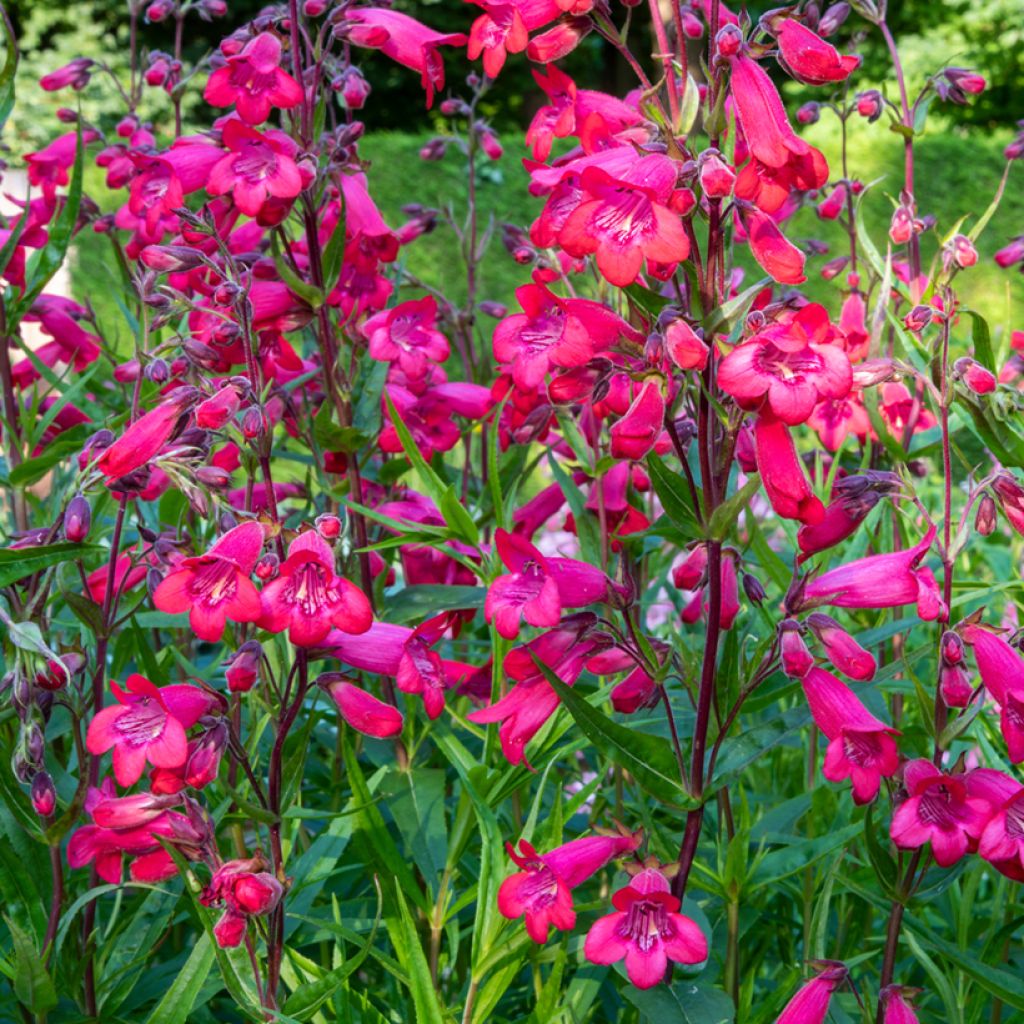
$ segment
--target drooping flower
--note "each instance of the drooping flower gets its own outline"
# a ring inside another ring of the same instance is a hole
[[[356,634],[367,632],[372,622],[372,611],[368,600],[361,590],[343,577],[336,576],[334,552],[316,531],[312,530],[299,535],[289,545],[287,558],[280,567],[278,576],[264,587],[261,594],[262,612],[259,625],[272,632],[281,632],[287,627],[290,641],[298,646],[314,646],[324,640],[333,626],[347,633]]]
[[[913,994],[913,990],[906,990],[902,986],[893,984],[885,987],[880,994],[880,1000],[884,1011],[883,1024],[919,1024],[918,1018],[908,996]]]
[[[763,410],[756,418],[754,432],[757,465],[766,493],[777,515],[812,525],[821,521],[824,516],[824,506],[813,492],[787,425]]]
[[[541,944],[547,941],[550,926],[567,931],[575,927],[576,916],[570,890],[581,884],[614,859],[636,850],[640,843],[641,833],[632,834],[611,836],[600,835],[581,838],[566,843],[545,854],[539,854],[527,840],[520,840],[518,854],[511,843],[505,844],[509,855],[521,871],[505,879],[498,891],[498,908],[503,915],[511,920],[524,916],[527,933],[534,942]]]
[[[563,8],[556,0],[475,0],[486,11],[474,21],[469,35],[467,55],[471,61],[483,55],[484,73],[491,78],[496,78],[503,67],[508,53],[519,53],[525,50],[529,42],[529,33],[553,21],[562,14]]]
[[[196,687],[180,683],[159,687],[140,675],[134,674],[128,677],[126,691],[115,682],[110,682],[117,703],[102,709],[90,721],[86,742],[89,753],[100,755],[113,748],[114,775],[121,786],[131,786],[141,777],[147,759],[154,767],[177,768],[184,764],[188,754],[186,731],[212,708],[214,701],[210,694]]]
[[[901,849],[916,849],[930,841],[935,860],[940,866],[948,867],[958,861],[979,838],[992,813],[991,801],[981,796],[973,795],[969,784],[971,774],[947,775],[925,758],[908,762],[904,774],[904,783],[908,796],[895,810],[890,829],[891,838]]]
[[[848,976],[848,969],[840,962],[824,961],[818,974],[802,986],[787,1004],[774,1024],[823,1024],[827,1015],[832,994],[845,982]]]
[[[787,239],[771,216],[752,208],[743,212],[741,219],[752,254],[757,262],[774,281],[781,284],[799,284],[805,281],[804,267],[806,258],[803,252]]]
[[[402,692],[422,695],[425,710],[429,718],[435,719],[442,713],[445,704],[444,693],[447,683],[447,671],[443,660],[434,647],[457,618],[455,614],[443,613],[426,621],[414,629],[404,644],[397,668],[396,681],[398,687]]]
[[[303,98],[302,88],[296,80],[280,67],[282,48],[279,38],[270,32],[263,32],[249,41],[239,53],[229,56],[226,65],[217,69],[211,74],[204,91],[204,99],[214,107],[235,106],[240,118],[250,125],[257,125],[267,120],[273,108],[290,109],[299,105]]]
[[[270,128],[261,133],[238,118],[227,121],[222,132],[222,141],[229,151],[212,167],[206,187],[209,194],[217,196],[230,194],[239,210],[247,216],[256,217],[268,199],[293,200],[305,185],[296,160],[298,146],[284,131]]]
[[[1024,760],[1024,659],[1006,640],[996,634],[976,626],[970,626],[966,632],[965,639],[973,648],[979,673],[985,686],[1000,706],[1000,726],[1011,762],[1017,764]]]
[[[792,678],[803,678],[815,666],[815,661],[802,636],[802,626],[794,619],[785,619],[778,625],[782,668],[786,675]]]
[[[101,453],[96,462],[96,466],[110,481],[120,478],[149,463],[160,451],[172,436],[180,418],[198,394],[193,388],[181,387],[175,389],[167,399],[132,423],[118,439]]]
[[[663,979],[670,960],[685,964],[697,964],[708,957],[708,943],[699,926],[691,919],[679,913],[680,901],[671,894],[669,884],[662,872],[654,868],[646,868],[633,877],[629,885],[617,891],[611,899],[617,911],[601,918],[589,929],[584,946],[584,956],[594,964],[610,964],[624,958],[629,979],[639,989],[651,988]]]
[[[332,698],[345,721],[359,732],[377,738],[386,738],[401,733],[403,726],[403,717],[399,709],[379,699],[372,694],[349,681],[339,674],[329,674],[318,679],[318,683]]]
[[[828,656],[837,670],[857,681],[870,681],[874,677],[877,667],[874,656],[862,646],[832,618],[820,612],[816,612],[807,617],[806,623],[825,649]]]
[[[154,603],[159,610],[172,614],[188,611],[190,626],[199,638],[211,642],[221,639],[226,622],[256,622],[261,614],[260,596],[250,578],[263,546],[263,527],[257,522],[246,522],[225,533],[204,555],[185,559],[159,584],[154,593]]]
[[[899,765],[898,749],[894,737],[900,733],[872,715],[851,690],[832,674],[813,666],[801,681],[815,723],[829,740],[822,771],[826,778],[836,783],[850,778],[855,802],[861,804],[872,801],[878,793],[881,778],[894,775]]]
[[[783,65],[798,81],[812,85],[823,85],[844,80],[861,65],[861,57],[854,55],[840,55],[834,47],[794,18],[785,18],[775,32]]]
[[[1003,874],[1018,881],[1024,881],[1024,786],[1004,776],[1007,790],[1005,797],[985,826],[981,834],[978,847],[979,854]]]
[[[663,381],[656,377],[649,377],[642,384],[639,391],[626,413],[612,424],[610,431],[610,452],[613,458],[637,461],[643,459],[652,448],[663,431],[666,408]]]

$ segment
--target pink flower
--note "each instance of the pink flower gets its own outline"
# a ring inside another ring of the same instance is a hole
[[[1007,792],[981,833],[978,849],[979,854],[1006,876],[1019,881],[1024,881],[1024,786],[1004,776]]]
[[[359,588],[344,578],[336,575],[334,554],[329,545],[313,530],[299,535],[289,545],[287,558],[280,568],[279,575],[264,587],[261,594],[262,610],[259,626],[273,632],[289,631],[289,640],[297,646],[310,647],[322,642],[333,626],[349,634],[366,633],[372,622],[372,610],[366,597]]]
[[[888,554],[872,555],[836,568],[806,583],[798,600],[799,608],[804,609],[826,604],[846,608],[885,608],[917,603],[919,615],[927,621],[945,618],[948,612],[942,603],[934,577],[927,568],[919,566],[935,538],[935,528],[931,526],[920,542],[913,547]]]
[[[113,748],[113,764],[115,777],[121,786],[131,786],[141,777],[147,759],[154,767],[177,768],[184,764],[188,754],[186,731],[211,709],[213,698],[199,688],[182,684],[158,687],[141,675],[133,674],[127,679],[127,693],[114,682],[110,684],[118,703],[101,709],[91,720],[87,734],[87,748],[93,755],[100,755]]]
[[[877,668],[874,656],[864,648],[832,618],[822,613],[816,612],[807,617],[806,623],[826,651],[827,655],[836,669],[852,679],[865,682],[873,679]]]
[[[584,366],[596,353],[614,344],[621,335],[630,338],[638,337],[637,332],[604,304],[584,299],[561,299],[542,285],[530,284],[516,289],[516,297],[524,312],[507,316],[496,325],[493,337],[494,356],[499,362],[510,365],[515,386],[526,393],[538,390],[551,367],[570,368]]]
[[[112,593],[130,590],[146,577],[148,569],[144,561],[134,565],[132,551],[128,550],[119,555],[114,566]],[[110,577],[110,565],[106,563],[90,573],[86,580],[89,598],[97,604],[103,605]]]
[[[785,619],[779,625],[779,631],[781,660],[784,673],[791,678],[803,678],[815,665],[815,661],[802,636],[802,626],[794,619]]]
[[[251,39],[239,53],[228,57],[226,65],[216,70],[211,74],[204,91],[204,99],[215,107],[227,107],[234,104],[241,119],[249,125],[255,125],[265,122],[274,108],[292,109],[303,101],[303,90],[297,81],[279,66],[282,49],[280,40],[272,33],[264,32]]]
[[[624,714],[633,714],[642,708],[653,707],[661,697],[661,687],[642,667],[637,666],[627,677],[613,687],[608,696],[615,710]]]
[[[958,861],[979,838],[992,813],[992,803],[983,796],[973,794],[969,779],[973,773],[962,775],[947,775],[925,758],[908,762],[905,769],[904,783],[908,796],[895,810],[890,829],[891,838],[901,849],[916,849],[930,841],[935,859],[940,866],[948,867]]]
[[[436,327],[437,303],[433,296],[427,296],[422,299],[404,302],[388,310],[381,311],[368,319],[359,330],[369,340],[369,353],[372,358],[383,361],[396,362],[406,376],[412,379],[420,379],[427,373],[429,360],[440,363],[447,359],[450,351],[448,340]]]
[[[847,396],[852,384],[852,367],[846,353],[831,340],[836,336],[824,307],[812,303],[803,307],[789,321],[781,321],[755,334],[750,340],[736,348],[722,360],[719,370],[719,383],[723,390],[738,399],[745,408],[755,408],[763,402],[777,418],[792,426],[806,421],[817,404],[824,399],[839,399]]]
[[[803,985],[788,1003],[774,1024],[823,1024],[827,1015],[831,997],[835,990],[847,980],[848,969],[841,963],[824,960],[822,970],[817,976]]]
[[[212,642],[221,639],[226,622],[257,622],[261,614],[260,596],[250,578],[263,546],[264,535],[262,526],[255,522],[246,522],[225,533],[205,555],[186,559],[159,584],[154,593],[154,603],[159,610],[172,614],[188,611],[190,626],[199,638]]]
[[[754,431],[757,465],[761,480],[772,507],[778,515],[812,525],[821,521],[824,515],[824,507],[819,499],[814,495],[787,425],[767,412],[761,412],[756,419]]]
[[[738,173],[734,191],[736,197],[752,202],[764,213],[774,213],[782,207],[794,189],[804,191],[821,188],[828,180],[828,166],[822,154],[794,134],[775,86],[765,71],[752,59],[744,55],[731,58],[731,92],[737,116],[752,159]]]
[[[180,419],[196,396],[195,388],[179,387],[172,392],[169,398],[131,424],[117,440],[100,454],[96,461],[96,466],[107,478],[108,482],[118,479],[148,464],[171,438]]]
[[[792,18],[786,18],[775,33],[779,47],[781,63],[798,81],[812,85],[823,85],[844,80],[859,67],[862,58],[854,55],[844,56],[839,54],[836,49],[804,25]]]
[[[369,7],[346,11],[348,38],[354,45],[378,49],[393,60],[421,74],[421,82],[426,92],[427,106],[431,106],[436,91],[443,90],[445,81],[443,61],[438,48],[443,45],[460,47],[466,44],[468,38],[462,33],[438,33],[405,14],[384,8]]]
[[[890,985],[881,990],[880,996],[881,1004],[884,1010],[883,1024],[919,1024],[918,1018],[908,997],[907,990],[898,985]],[[910,995],[915,990],[909,990]]]
[[[550,926],[566,931],[574,929],[576,920],[571,890],[584,882],[612,860],[636,850],[640,843],[641,832],[630,835],[584,837],[568,842],[545,854],[538,854],[532,845],[525,840],[520,840],[518,855],[511,843],[505,845],[510,857],[523,870],[505,879],[498,892],[498,909],[510,921],[525,915],[526,930],[532,940],[540,945],[547,941]]]
[[[239,119],[229,119],[223,127],[222,140],[229,150],[212,168],[206,188],[210,195],[217,196],[230,194],[239,210],[246,215],[255,217],[268,199],[292,200],[299,194],[304,186],[303,177],[296,163],[297,145],[288,135],[277,129],[268,129],[262,134]]]
[[[237,388],[231,384],[225,384],[214,395],[200,403],[196,408],[196,425],[206,429],[218,430],[234,418],[240,407],[240,399]]]
[[[227,909],[215,928],[215,936],[220,947],[229,948],[239,945],[244,937],[247,918],[252,915],[267,915],[276,907],[283,894],[283,887],[276,877],[265,869],[269,866],[260,854],[251,859],[228,861],[214,871],[210,884],[201,892],[200,901],[207,906],[224,904]]]
[[[814,667],[803,677],[802,684],[815,723],[830,741],[822,768],[824,777],[836,783],[850,778],[855,802],[859,804],[870,802],[878,793],[881,778],[894,775],[899,765],[898,749],[894,737],[899,732],[873,716],[848,687],[826,670]]]
[[[558,234],[558,241],[568,254],[580,258],[594,253],[599,271],[612,284],[623,288],[633,282],[644,267],[645,261],[674,265],[689,256],[689,242],[679,216],[667,204],[672,200],[676,178],[675,164],[666,157],[655,154],[639,159],[622,178],[616,178],[600,167],[592,166],[584,170],[580,179],[581,201],[567,218]]]
[[[774,281],[783,284],[800,284],[806,280],[804,273],[805,256],[803,252],[786,239],[776,222],[768,215],[753,208],[744,211],[742,219],[752,254],[757,262]]]
[[[679,913],[680,901],[671,895],[668,881],[658,869],[646,868],[636,875],[627,886],[617,891],[611,899],[616,912],[600,918],[587,933],[583,954],[594,964],[610,964],[625,958],[627,974],[634,985],[642,989],[653,987],[663,979],[669,960],[685,964],[698,964],[708,957],[708,944],[703,932],[693,920]]]
[[[643,382],[638,393],[626,413],[610,427],[610,452],[613,458],[635,460],[643,459],[663,432],[666,407],[662,381],[655,377],[649,377]]]
[[[687,322],[680,318],[672,321],[664,330],[663,336],[665,349],[669,357],[676,366],[684,370],[701,370],[705,368],[710,350],[707,344]]]
[[[447,612],[426,621],[415,629],[404,643],[396,674],[396,682],[401,692],[421,694],[429,718],[436,719],[444,709],[444,692],[447,682],[446,667],[439,653],[432,648],[441,638],[451,625],[452,617]]]
[[[202,733],[189,741],[186,761],[178,768],[154,768],[150,774],[151,787],[153,794],[169,794],[178,793],[187,786],[200,789],[210,784],[217,776],[222,755],[228,740],[228,730],[223,721],[211,718]]]
[[[399,734],[403,727],[403,716],[397,708],[380,700],[370,693],[341,677],[332,677],[329,682],[318,681],[332,698],[345,721],[360,733],[378,738],[386,738]]]
[[[1000,706],[1000,721],[1002,734],[1006,742],[1011,763],[1017,764],[1024,760],[1024,661],[1016,650],[1003,638],[982,628],[972,626],[967,629],[965,636],[967,643],[973,646],[975,658],[982,681]]]
[[[476,0],[486,13],[474,20],[469,36],[467,55],[470,60],[476,60],[482,53],[484,73],[491,78],[496,78],[503,67],[508,53],[519,53],[525,50],[529,41],[529,33],[553,21],[561,15],[563,8],[556,0]]]
[[[25,155],[29,184],[42,188],[44,197],[51,206],[55,200],[57,188],[69,185],[69,171],[76,159],[78,134],[73,130],[57,137],[42,150]],[[91,129],[84,129],[82,133],[82,141],[85,146],[99,138],[98,133]]]

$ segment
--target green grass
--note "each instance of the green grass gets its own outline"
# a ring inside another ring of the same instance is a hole
[[[939,228],[924,237],[923,250],[927,266],[941,236],[966,214],[965,231],[981,216],[992,200],[1003,166],[1001,153],[1009,135],[961,134],[936,130],[918,141],[916,167],[919,211],[936,215]],[[443,209],[451,208],[459,222],[465,216],[466,178],[462,158],[454,150],[441,162],[424,162],[417,156],[427,134],[376,133],[361,142],[361,154],[370,164],[370,190],[390,225],[402,223],[401,206],[414,202]],[[479,297],[514,303],[513,289],[529,280],[529,268],[517,265],[501,244],[499,223],[505,220],[526,227],[542,208],[542,201],[527,194],[528,177],[514,139],[507,139],[507,152],[497,164],[485,161],[477,185],[483,226],[493,217],[494,234],[481,274]],[[1024,299],[1024,276],[998,269],[990,257],[1015,234],[1024,231],[1024,192],[1020,182],[1024,167],[1014,168],[1000,209],[980,239],[981,262],[957,279],[963,302],[985,314],[996,331],[1001,325],[1024,326],[1019,312]],[[867,226],[883,254],[892,203],[902,184],[903,160],[902,140],[881,122],[871,125],[859,119],[851,123],[848,151],[850,172],[866,183],[877,181],[862,200]],[[123,318],[112,296],[118,277],[107,240],[85,231],[79,238],[72,283],[77,297],[92,300],[106,329],[123,329]],[[465,270],[451,229],[444,223],[405,249],[400,257],[410,272],[460,301],[465,293]],[[823,283],[816,272],[824,260],[846,251],[845,235],[836,225],[819,221],[812,209],[801,211],[786,230],[795,239],[815,237],[829,242],[831,255],[810,265],[807,293],[837,310],[836,282]],[[805,135],[826,153],[834,178],[841,175],[836,122],[826,116]],[[92,171],[87,184],[106,210],[111,203],[102,196],[102,179]]]

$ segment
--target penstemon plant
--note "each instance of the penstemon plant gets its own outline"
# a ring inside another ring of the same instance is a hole
[[[0,232],[4,546],[0,553],[3,674],[0,881],[5,907],[3,1019],[34,1021],[682,1022],[1008,1022],[1024,1012],[1016,886],[1024,872],[1024,665],[1014,601],[1024,512],[1021,341],[960,296],[1024,145],[1015,137],[989,207],[943,225],[916,203],[915,144],[932,116],[985,90],[981,75],[949,65],[909,82],[881,2],[800,3],[753,18],[718,1],[478,0],[461,32],[443,33],[392,7],[312,0],[267,7],[193,67],[183,57],[190,20],[225,18],[224,0],[131,0],[127,78],[84,56],[42,78],[42,90],[80,92],[110,79],[125,105],[117,125],[97,125],[62,107],[63,133],[24,159],[29,186]],[[405,223],[390,227],[374,199],[374,166],[360,153],[373,86],[358,62],[371,49],[419,76],[435,130],[421,158],[464,162],[464,205],[441,210],[417,203],[413,170]],[[537,199],[529,227],[488,219],[478,188],[504,149],[488,117],[505,64],[527,59],[542,97],[526,133],[521,187]],[[117,324],[47,287],[86,231],[101,234],[121,289]],[[848,126],[861,118],[904,140],[903,180],[863,183],[847,163]],[[633,79],[622,97],[583,88],[558,65],[590,35],[621,58]],[[793,114],[798,126],[831,119],[843,153],[838,168],[793,129],[772,67],[819,92]],[[842,252],[821,264],[815,302],[799,290],[823,244],[796,241],[791,219],[805,206],[841,227]],[[862,60],[848,51],[872,32],[892,56],[892,89],[855,88]],[[513,309],[487,291],[485,266],[508,259],[522,267]],[[404,254],[429,232],[443,234],[444,265],[414,274]],[[11,115],[18,49],[7,17],[0,115]],[[893,192],[888,237],[871,237],[863,202]],[[142,46],[142,20],[167,28],[167,52]],[[1024,262],[1020,236],[995,254],[1002,268]]]

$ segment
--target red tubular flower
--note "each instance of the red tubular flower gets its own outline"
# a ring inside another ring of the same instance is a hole
[[[904,774],[904,783],[908,796],[895,810],[890,829],[890,836],[900,849],[916,849],[930,841],[935,860],[940,866],[950,867],[976,844],[993,813],[991,780],[982,775],[971,782],[975,772],[958,775],[947,775],[925,758],[908,762]]]
[[[828,179],[828,166],[822,154],[794,134],[777,91],[769,76],[754,60],[744,55],[731,58],[731,94],[751,159],[739,172],[734,189],[736,197],[753,203],[766,214],[780,210],[794,189],[804,191],[821,188]]]
[[[637,666],[627,677],[613,687],[608,696],[615,710],[624,714],[633,714],[642,708],[653,707],[660,698],[660,686],[642,667]]]
[[[230,949],[240,944],[245,935],[247,918],[252,915],[267,915],[276,907],[284,892],[282,885],[275,876],[266,870],[267,862],[258,854],[254,859],[227,861],[214,872],[210,883],[200,895],[200,901],[207,906],[222,904],[227,908],[214,930],[218,945]]]
[[[822,613],[816,612],[807,617],[806,623],[825,649],[828,656],[837,670],[857,681],[869,681],[874,677],[877,667],[874,656],[864,648],[832,618]]]
[[[853,55],[840,55],[836,49],[804,25],[792,18],[785,18],[775,33],[779,48],[781,63],[798,81],[811,85],[823,85],[844,80],[861,65],[861,57]]]
[[[257,522],[246,522],[228,531],[202,556],[187,558],[159,584],[154,593],[154,603],[159,610],[172,614],[188,611],[191,629],[202,639],[213,642],[221,638],[226,622],[257,622],[261,614],[260,596],[250,578],[263,546],[264,536],[263,527]]]
[[[806,524],[820,523],[824,516],[824,507],[819,499],[814,495],[787,425],[767,412],[761,412],[756,419],[754,429],[757,464],[766,493],[776,513],[784,518],[795,519]]]
[[[174,390],[168,399],[130,425],[120,437],[100,454],[95,463],[109,481],[118,479],[149,463],[160,451],[172,436],[179,419],[195,398],[195,388],[181,387]]]
[[[269,199],[290,200],[295,198],[305,185],[295,159],[299,150],[296,144],[285,132],[271,128],[261,133],[240,120],[232,119],[225,124],[222,134],[223,143],[230,151],[213,166],[206,186],[209,193],[215,196],[230,194],[239,210],[247,216],[255,217]]]
[[[250,125],[257,125],[267,120],[273,108],[292,109],[303,101],[303,90],[297,81],[280,67],[282,48],[280,40],[272,33],[264,32],[250,40],[238,54],[228,57],[227,64],[211,74],[204,91],[206,101],[217,108],[235,105],[240,118]]]
[[[640,843],[641,832],[630,835],[584,837],[568,842],[544,854],[538,854],[532,845],[525,840],[520,840],[518,854],[510,843],[505,845],[510,857],[523,870],[505,879],[498,892],[498,909],[510,921],[524,916],[527,933],[534,942],[541,944],[547,941],[550,926],[567,931],[574,929],[576,920],[571,890],[584,882],[612,860],[636,850]]]
[[[652,449],[663,430],[666,405],[662,380],[652,376],[644,381],[636,397],[625,414],[610,427],[610,450],[612,457],[618,459],[641,460]]]
[[[765,272],[777,282],[783,284],[800,284],[806,280],[804,272],[805,254],[785,237],[772,217],[752,208],[743,213],[742,218],[752,255]]]
[[[134,674],[128,677],[126,692],[115,681],[110,684],[118,703],[104,708],[95,715],[89,725],[86,745],[91,754],[100,755],[113,748],[114,775],[121,786],[131,786],[140,778],[147,760],[155,767],[176,769],[184,764],[188,755],[186,731],[211,709],[213,697],[197,687],[181,684],[158,687],[141,675]]]
[[[965,639],[973,647],[975,658],[982,681],[999,705],[1001,730],[1007,744],[1009,759],[1015,764],[1024,761],[1024,661],[1016,650],[1003,638],[977,626],[970,626],[966,632]]]
[[[427,296],[422,299],[404,302],[388,310],[381,311],[368,319],[359,330],[369,340],[369,354],[374,359],[396,363],[408,378],[418,380],[426,375],[430,361],[441,363],[448,358],[450,350],[447,338],[436,328],[437,302],[433,296]]]
[[[671,894],[668,881],[658,869],[648,868],[635,875],[628,886],[616,891],[611,900],[617,911],[601,918],[589,929],[584,946],[584,954],[591,963],[610,964],[625,958],[628,979],[638,988],[651,988],[663,979],[670,960],[685,964],[702,963],[708,956],[708,943],[699,926],[691,919],[679,913],[680,901]]]
[[[919,1024],[918,1018],[904,988],[899,985],[889,985],[882,989],[880,996],[881,1004],[884,1010],[883,1024]]]
[[[801,610],[827,604],[837,607],[854,608],[885,608],[917,603],[919,615],[925,620],[944,619],[948,614],[938,595],[938,589],[932,574],[920,564],[935,538],[935,528],[931,526],[920,542],[913,547],[888,554],[868,556],[830,571],[806,583],[797,602]]]
[[[332,549],[314,530],[299,535],[289,546],[287,559],[280,567],[279,575],[264,587],[261,595],[262,611],[260,626],[274,633],[288,628],[290,641],[297,646],[314,646],[323,641],[333,626],[349,634],[365,633],[372,623],[372,611],[366,597],[358,587],[335,573],[335,561]]]
[[[550,23],[562,14],[564,8],[555,0],[477,0],[478,5],[487,12],[475,20],[470,31],[467,54],[470,60],[476,60],[482,53],[484,73],[491,78],[496,78],[503,67],[508,53],[518,53],[525,50],[529,41],[529,33]]]
[[[803,985],[791,999],[777,1019],[775,1024],[823,1024],[827,1015],[832,993],[845,982],[848,976],[848,969],[840,962],[824,961],[819,974]]]
[[[982,831],[978,847],[978,853],[1004,875],[1018,881],[1024,881],[1024,787],[1004,775],[1005,795]]]
[[[341,676],[321,684],[334,702],[347,724],[362,734],[378,738],[386,738],[399,734],[403,727],[403,716],[397,708],[380,700],[369,692],[355,685]]]
[[[800,624],[794,619],[787,619],[779,624],[779,632],[782,667],[785,674],[793,678],[803,678],[815,666],[815,661],[803,638]]]
[[[678,215],[669,208],[676,181],[676,166],[669,158],[655,154],[639,159],[622,178],[616,178],[600,167],[592,166],[583,171],[580,180],[581,200],[558,232],[558,242],[569,255],[579,258],[595,253],[598,270],[612,284],[623,288],[633,282],[644,267],[645,261],[674,265],[689,256],[689,241]]]
[[[855,802],[861,804],[869,802],[877,796],[881,778],[894,775],[899,765],[899,754],[894,737],[900,733],[873,716],[851,690],[828,671],[814,667],[802,678],[802,685],[815,723],[829,740],[822,771],[825,778],[837,783],[850,778]]]

